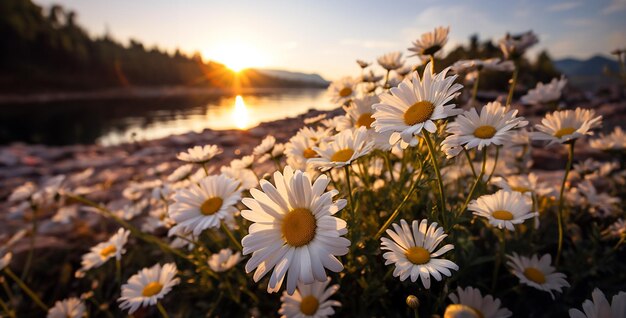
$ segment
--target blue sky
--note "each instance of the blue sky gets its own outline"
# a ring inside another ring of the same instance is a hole
[[[312,72],[316,72],[329,79],[358,73],[356,58],[372,61],[386,52],[400,50],[404,52],[420,34],[441,25],[451,27],[448,49],[465,42],[471,34],[478,33],[482,39],[498,39],[508,31],[516,33],[531,29],[539,35],[540,43],[530,54],[546,48],[555,58],[570,57],[584,58],[600,53],[607,55],[613,49],[626,46],[626,0],[573,0],[553,1],[531,0],[508,1],[504,0],[472,1],[455,0],[385,1],[328,0],[310,1],[287,0],[265,1],[238,0],[222,1],[200,0],[175,1],[171,0],[118,0],[96,1],[74,0],[33,0],[46,8],[52,3],[58,3],[77,12],[79,22],[93,35],[102,35],[106,29],[116,38],[126,44],[129,38],[138,39],[149,47],[157,45],[170,51],[178,48],[186,52],[200,51],[205,58],[232,62],[233,58],[249,65]]]

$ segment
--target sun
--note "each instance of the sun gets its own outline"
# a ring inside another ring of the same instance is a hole
[[[214,46],[202,51],[202,55],[206,58],[223,64],[230,69],[236,72],[249,68],[256,67],[263,67],[266,63],[264,54],[257,48],[250,44],[239,42],[231,42],[229,43],[225,43]]]

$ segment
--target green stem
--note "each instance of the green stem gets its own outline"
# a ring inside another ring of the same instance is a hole
[[[415,190],[418,183],[421,178],[424,170],[420,167],[420,172],[417,178],[413,182],[409,190],[403,199],[380,229],[379,229],[374,238],[376,240],[378,240],[399,214],[401,209],[408,200],[412,194]]]
[[[511,80],[511,84],[507,98],[505,107],[506,106],[510,105],[512,101],[517,80],[519,69],[516,62]]]
[[[504,238],[506,229],[498,230],[496,229],[500,244],[498,254],[496,258],[495,263],[493,274],[492,285],[492,286],[491,290],[494,294],[497,283],[497,280],[499,272],[499,270],[504,259],[505,251],[506,253],[505,236]]]
[[[167,312],[161,303],[162,302],[157,302],[157,308],[163,318],[169,318],[169,314],[168,316]]]
[[[202,167],[204,171],[206,176],[209,176],[209,172],[206,166],[206,163],[202,163]]]
[[[426,141],[432,163],[437,179],[438,184],[440,201],[441,219],[445,228],[445,210],[446,212],[445,203],[445,197],[443,181],[439,168],[435,154],[435,149],[431,138],[430,133],[423,129],[424,140]]]
[[[346,182],[347,189],[349,202],[352,222],[355,223],[356,221],[356,213],[354,209],[354,200],[353,200],[351,184],[350,177],[349,165],[345,165],[344,167]]]
[[[430,55],[431,72],[433,75],[435,72],[435,62],[434,55]]]
[[[387,70],[385,77],[385,80],[383,85],[383,89],[387,89],[388,82],[390,73],[390,70]]]
[[[25,263],[24,268],[20,276],[22,280],[25,280],[29,272],[32,262],[34,255],[36,239],[37,231],[38,231],[37,214],[38,208],[34,205],[32,205],[32,209],[33,213],[32,218],[32,232],[30,236],[29,249]]]
[[[390,159],[389,153],[388,152],[384,154],[383,158],[384,158],[387,169],[389,172],[392,183],[395,183],[393,172],[393,170]]]
[[[0,307],[2,307],[2,309],[6,314],[9,317],[15,317],[15,314],[11,311],[6,303],[1,299],[0,300]]]
[[[558,266],[560,258],[562,251],[564,229],[563,228],[563,219],[564,197],[564,192],[566,184],[567,179],[572,166],[573,161],[575,140],[574,140],[569,143],[568,160],[565,169],[564,177],[563,178],[560,191],[558,209],[557,213],[558,229],[558,244],[555,265]]]
[[[116,258],[115,264],[116,270],[115,274],[116,276],[116,280],[117,284],[121,285],[122,281],[121,280],[122,275],[121,274],[121,260],[117,259]]]
[[[494,160],[494,164],[492,168],[492,170],[489,175],[485,183],[486,184],[488,184],[490,181],[496,169],[499,156],[499,151],[500,147],[498,145],[496,148],[496,152]]]
[[[617,243],[613,248],[613,251],[617,251],[619,247],[626,239],[626,234],[622,235],[620,239]]]
[[[15,281],[18,285],[31,299],[38,306],[42,309],[47,312],[48,308],[34,292],[16,275],[12,271],[9,267],[5,267],[4,272]]]
[[[468,150],[464,147],[463,146],[463,151],[467,159],[471,170],[474,177],[475,178],[477,178],[477,175],[475,169],[473,165],[473,162],[471,158]]]
[[[476,177],[475,181],[471,188],[469,193],[462,207],[459,211],[457,216],[460,216],[464,212],[472,198],[476,188],[479,183],[482,179],[484,175],[486,168],[487,153],[487,149],[485,146],[482,151],[483,158],[482,159],[482,166],[480,174]]]
[[[221,227],[224,232],[225,232],[231,241],[235,246],[235,247],[241,251],[243,248],[240,242],[235,238],[233,234],[223,221],[221,224]]]

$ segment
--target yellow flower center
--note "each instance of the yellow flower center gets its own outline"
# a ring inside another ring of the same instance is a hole
[[[309,148],[308,148],[303,151],[303,157],[307,159],[314,158],[318,156],[318,155],[313,149]]]
[[[492,213],[492,217],[496,219],[503,220],[512,220],[514,217],[512,213],[508,211],[504,210],[497,210]]]
[[[351,95],[353,91],[350,87],[343,87],[339,92],[340,97],[346,97]]]
[[[361,115],[356,122],[356,127],[359,127],[364,126],[368,129],[371,128],[371,124],[374,122],[374,118],[373,118],[371,113],[365,113]]]
[[[223,199],[219,197],[213,197],[208,199],[201,205],[200,210],[202,214],[207,216],[212,215],[219,211],[222,206],[223,202]]]
[[[485,125],[479,127],[475,129],[474,134],[475,137],[483,139],[487,139],[491,138],[495,135],[496,131],[495,127],[489,125]]]
[[[100,254],[101,258],[104,259],[108,258],[110,255],[114,254],[117,250],[116,246],[114,245],[109,245],[101,250],[99,254]]]
[[[300,307],[300,311],[305,315],[308,316],[312,316],[317,312],[319,305],[318,299],[311,295],[304,297],[301,301]]]
[[[529,267],[525,269],[523,273],[526,278],[538,284],[544,284],[546,281],[545,275],[539,270],[535,268],[531,267]]]
[[[571,127],[564,127],[566,128],[562,128],[555,132],[554,136],[558,138],[560,138],[566,135],[568,135],[573,133],[577,130],[575,128]]]
[[[420,265],[428,263],[430,259],[430,253],[425,248],[421,247],[410,247],[405,253],[405,255],[410,262],[416,265]]]
[[[142,296],[146,297],[150,297],[155,295],[159,293],[162,290],[163,286],[161,283],[157,282],[151,282],[145,286],[142,292]]]
[[[315,217],[309,209],[303,208],[295,208],[286,215],[282,223],[281,230],[286,243],[294,247],[299,247],[308,244],[315,236],[317,226]]]
[[[349,148],[347,148],[338,151],[333,154],[331,158],[331,161],[336,162],[345,162],[349,161],[352,157],[355,151]]]
[[[431,116],[434,111],[435,107],[431,102],[427,101],[419,101],[414,104],[407,109],[404,114],[404,123],[410,126],[427,121]]]
[[[523,193],[530,192],[532,192],[532,190],[526,187],[520,186],[514,186],[516,187],[511,187],[512,190],[515,191]]]
[[[450,304],[446,309],[444,314],[444,318],[484,318],[483,314],[478,310],[472,307],[466,305],[460,304]]]

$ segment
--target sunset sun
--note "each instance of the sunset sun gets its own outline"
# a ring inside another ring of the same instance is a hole
[[[260,67],[265,66],[266,62],[264,54],[257,48],[249,44],[240,42],[234,42],[232,43],[225,43],[214,47],[208,48],[202,52],[203,56],[208,59],[221,63],[233,71],[238,72],[244,69],[254,67]]]

